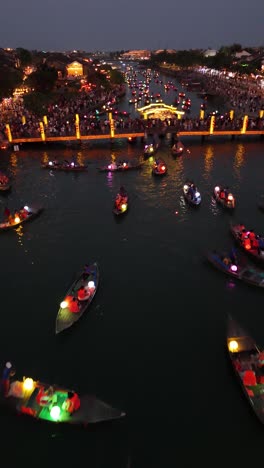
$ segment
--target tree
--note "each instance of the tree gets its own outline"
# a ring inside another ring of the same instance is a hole
[[[31,73],[27,79],[27,83],[29,87],[33,88],[36,91],[42,93],[48,93],[53,90],[55,83],[57,79],[57,71],[52,67],[47,66],[44,62],[35,72]]]
[[[16,87],[17,88],[22,82],[22,74],[20,70],[3,67],[0,67],[0,98],[11,97]]]
[[[23,68],[27,66],[28,65],[32,64],[32,57],[31,53],[27,50],[23,48],[17,48],[16,50],[16,54],[20,62],[21,67]]]
[[[49,97],[46,95],[42,93],[36,92],[31,92],[33,93],[25,94],[23,98],[25,107],[27,109],[40,117],[42,117],[47,113],[47,109],[49,102]]]

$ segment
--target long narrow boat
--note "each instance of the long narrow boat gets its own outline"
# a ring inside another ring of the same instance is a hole
[[[171,151],[172,155],[175,156],[181,156],[183,154],[184,150],[184,145],[179,141],[178,141],[172,146]]]
[[[152,144],[145,145],[144,150],[144,155],[145,157],[149,157],[155,154],[157,151],[159,147],[159,145],[158,143],[154,144],[150,143]]]
[[[183,194],[186,201],[191,205],[195,206],[199,206],[201,202],[201,195],[197,188],[194,184],[193,181],[187,180],[184,185],[183,188]]]
[[[23,210],[18,212],[13,215],[11,215],[7,221],[0,223],[0,231],[5,231],[10,229],[15,228],[22,224],[27,222],[35,218],[42,212],[44,208],[40,207],[24,206]]]
[[[117,216],[123,215],[126,213],[127,213],[129,206],[129,197],[127,191],[123,188],[125,187],[120,187],[120,189],[117,195],[116,196],[113,208],[113,214]]]
[[[225,193],[224,192],[224,188],[218,185],[216,186],[215,186],[213,191],[213,195],[216,201],[224,207],[230,209],[234,209],[235,207],[235,198],[233,194],[231,192]],[[222,199],[222,193],[224,193],[224,196]]]
[[[50,161],[47,163],[42,165],[42,167],[47,169],[60,171],[71,172],[82,172],[87,171],[87,166],[85,165],[80,165],[74,162],[69,163],[69,162],[60,163],[56,161]]]
[[[29,377],[17,380],[14,375],[2,381],[3,385],[3,393],[1,396],[1,403],[21,415],[44,421],[51,423],[59,423],[83,426],[85,427],[91,424],[99,423],[113,420],[123,418],[125,413],[112,407],[94,396],[88,394],[78,395],[75,390],[62,387],[58,385],[51,385],[43,383]],[[12,365],[8,362],[7,365]]]
[[[154,163],[152,169],[152,174],[156,176],[164,176],[166,173],[167,175],[167,167],[165,163],[162,159],[156,159]]]
[[[80,319],[91,303],[97,291],[99,283],[99,268],[96,262],[87,266],[82,272],[78,274],[75,280],[71,286],[67,291],[63,300],[60,305],[56,320],[56,334],[57,334],[70,327],[77,321]]]
[[[252,231],[246,229],[243,224],[239,224],[235,225],[231,225],[230,229],[233,236],[240,248],[246,253],[253,259],[259,263],[264,264],[264,249],[263,251],[264,243],[264,238],[260,236],[256,236],[256,240],[259,245],[252,249],[251,243],[249,239],[250,234]],[[244,240],[242,239],[245,235]]]
[[[132,164],[131,163],[127,161],[124,161],[120,163],[111,163],[106,166],[104,166],[100,168],[98,168],[99,172],[125,172],[133,170],[139,170],[143,168],[144,163]]]
[[[255,341],[232,317],[228,317],[227,332],[227,347],[228,351],[234,371],[251,406],[256,415],[262,424],[264,422],[264,353],[258,346]]]
[[[264,288],[264,272],[259,269],[259,270],[248,264],[245,264],[242,259],[238,259],[234,262],[230,259],[228,255],[220,254],[216,252],[209,252],[207,255],[207,259],[212,266],[221,271],[227,275],[247,283],[251,285],[259,287]]]

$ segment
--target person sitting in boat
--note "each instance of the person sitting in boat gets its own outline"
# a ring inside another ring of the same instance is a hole
[[[117,209],[121,209],[120,208],[122,202],[122,198],[119,192],[118,195],[116,197],[115,201],[115,205]]]
[[[66,400],[63,403],[62,407],[64,411],[66,411],[71,414],[75,411],[77,411],[80,407],[80,399],[77,393],[73,392],[68,392]]]
[[[253,250],[257,250],[259,254],[260,252],[259,241],[255,236],[254,238],[250,240],[251,244],[251,249]]]
[[[46,389],[43,388],[45,387],[40,387],[39,391],[36,397],[36,399],[37,403],[41,406],[46,406],[53,405],[57,403],[57,396],[55,392],[54,393],[54,388],[51,386],[50,386]]]
[[[251,250],[252,246],[251,248],[251,242],[248,236],[242,241],[243,247],[247,250]]]
[[[245,228],[243,228],[240,235],[241,240],[242,244],[246,238],[247,240],[248,236],[248,230],[247,232]]]
[[[78,303],[78,299],[77,301],[76,297],[73,297],[68,306],[68,307],[70,311],[70,312],[74,313],[78,313],[80,309],[80,307]]]
[[[221,189],[219,196],[221,200],[225,200],[226,198],[226,194],[224,189]]]
[[[192,200],[195,198],[195,190],[193,186],[191,185],[190,185],[188,190],[188,194]]]
[[[0,380],[0,385],[1,393],[5,396],[7,396],[10,386],[10,377],[14,375],[15,374],[15,370],[12,365],[11,362],[6,362],[2,375],[1,382]]]
[[[90,295],[90,291],[86,288],[83,286],[81,286],[78,291],[77,296],[79,301],[83,301],[88,299]]]
[[[28,211],[24,208],[26,207],[21,207],[19,211],[19,215],[23,218],[21,219],[26,219],[28,216]]]

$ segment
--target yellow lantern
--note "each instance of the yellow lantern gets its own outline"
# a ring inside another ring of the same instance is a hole
[[[233,341],[230,341],[228,345],[230,353],[231,352],[237,352],[238,350],[238,344],[236,340],[231,340]]]
[[[23,387],[25,391],[29,391],[33,390],[34,386],[34,382],[32,378],[26,378],[23,383]]]

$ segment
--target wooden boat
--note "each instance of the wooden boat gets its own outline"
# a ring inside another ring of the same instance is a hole
[[[100,168],[98,168],[99,172],[126,172],[132,170],[139,170],[143,168],[144,163],[132,164],[130,162],[124,161],[120,163],[111,163],[106,166],[104,166]]]
[[[74,162],[69,162],[63,161],[65,162],[61,163],[57,161],[49,161],[47,164],[43,164],[42,167],[47,169],[54,170],[69,172],[82,172],[87,171],[87,166],[85,165],[79,165],[78,163]]]
[[[77,275],[76,279],[67,291],[64,299],[60,305],[56,320],[56,334],[57,334],[70,327],[77,321],[80,319],[91,303],[98,288],[99,282],[99,271],[97,263],[92,264],[87,266],[87,268]],[[81,297],[80,294],[80,289],[84,290],[86,294]],[[76,307],[73,307],[72,301]]]
[[[179,141],[177,142],[172,146],[171,151],[172,155],[175,156],[181,156],[183,154],[184,150],[184,145]]]
[[[221,198],[221,193],[223,192],[224,188],[218,185],[219,186],[215,186],[213,191],[213,195],[216,201],[224,207],[230,209],[234,209],[235,207],[235,198],[232,193],[228,191],[228,192],[225,197],[226,198]]]
[[[73,390],[57,385],[51,385],[37,381],[29,377],[16,380],[14,376],[8,378],[5,382],[3,395],[1,395],[1,403],[5,406],[21,415],[48,422],[53,423],[77,425],[86,427],[91,424],[99,423],[113,420],[123,418],[125,413],[112,407],[94,396],[89,394],[79,395]]]
[[[11,186],[9,178],[4,174],[5,173],[0,172],[0,190],[1,192],[5,192],[9,190],[10,190]]]
[[[157,159],[154,163],[153,167],[152,168],[152,174],[155,175],[160,176],[164,176],[167,172],[167,167],[164,161],[160,159]]]
[[[43,207],[39,207],[25,206],[24,205],[23,212],[18,212],[11,216],[8,221],[7,221],[0,223],[0,231],[5,231],[16,227],[35,218],[43,211]]]
[[[227,330],[227,347],[233,369],[252,408],[261,423],[264,423],[264,400],[263,396],[264,392],[264,353],[258,346],[255,341],[232,317],[228,317]]]
[[[235,262],[231,260],[231,259],[228,255],[222,254],[215,252],[209,252],[207,255],[207,259],[213,266],[227,275],[247,283],[251,285],[260,287],[264,289],[264,271],[257,269],[245,262],[241,259],[237,258]]]
[[[264,262],[264,237],[263,237],[256,235],[256,238],[259,245],[259,247],[253,248],[251,247],[251,243],[249,240],[250,230],[245,229],[245,226],[242,224],[239,224],[235,225],[231,225],[230,229],[233,236],[240,248],[245,252],[254,260],[258,262],[263,264]],[[244,241],[242,239],[242,235],[245,235],[246,237]]]
[[[155,154],[157,151],[159,147],[159,144],[157,143],[155,144],[153,144],[145,145],[144,150],[144,155],[145,157],[149,157]]]
[[[187,180],[184,185],[183,188],[183,194],[186,201],[191,205],[195,206],[199,206],[201,202],[201,195],[197,188],[193,182],[189,180]]]
[[[113,209],[113,213],[118,216],[125,214],[128,210],[129,206],[129,199],[128,194],[124,188],[122,187],[120,187],[120,189],[117,195],[116,196]]]

